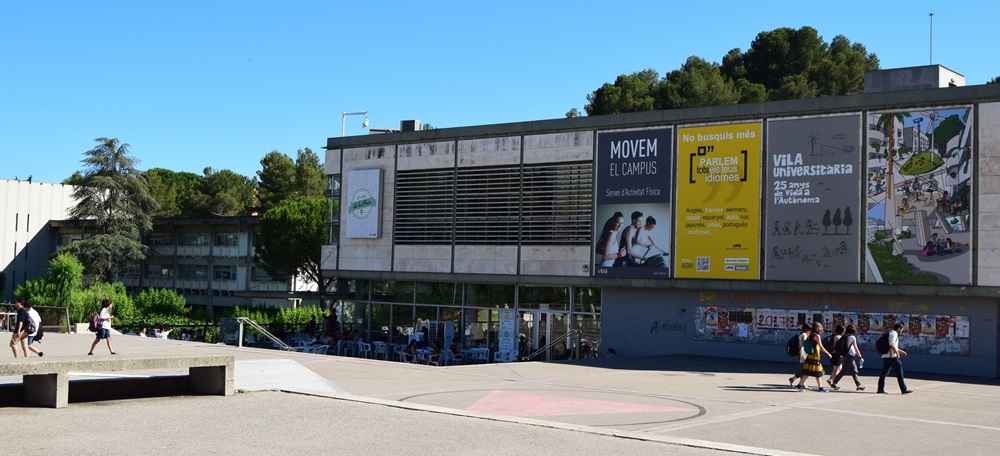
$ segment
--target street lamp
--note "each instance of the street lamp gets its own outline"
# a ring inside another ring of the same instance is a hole
[[[354,115],[362,115],[365,117],[362,124],[362,128],[368,128],[369,124],[369,120],[367,117],[367,111],[363,111],[361,112],[343,112],[342,117],[342,137],[346,136],[345,135],[346,117]]]

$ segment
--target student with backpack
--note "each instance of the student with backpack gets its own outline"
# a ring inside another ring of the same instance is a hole
[[[811,326],[805,322],[801,327],[801,331],[796,338],[789,340],[786,349],[789,355],[797,358],[799,364],[803,363],[806,358],[806,354],[804,350],[804,343],[808,338],[812,331]],[[796,382],[801,375],[801,366],[799,372],[789,378],[789,383],[792,388],[796,388]]]
[[[840,341],[843,337],[845,330],[843,325],[838,324],[835,328],[835,333],[828,338],[828,340],[824,340],[824,346],[831,354],[830,359],[832,371],[830,376],[826,382],[833,387],[835,377],[839,374],[842,369],[842,356],[837,348]]]
[[[101,327],[96,329],[96,337],[88,354],[93,356],[93,352],[100,340],[105,339],[110,352],[112,355],[116,354],[112,346],[111,336],[110,331],[111,327],[110,320],[114,317],[110,315],[110,310],[113,305],[112,301],[109,299],[105,299],[101,301],[102,308],[99,314],[99,318],[101,321]]]
[[[835,390],[840,390],[838,384],[842,377],[846,375],[851,375],[856,385],[857,391],[864,391],[865,387],[861,383],[858,376],[858,361],[864,362],[857,342],[855,325],[848,325],[842,338],[839,346],[839,350],[843,359],[842,365],[843,367],[833,380],[831,387]]]
[[[831,356],[830,352],[826,350],[823,345],[821,336],[823,332],[823,327],[821,322],[814,322],[812,326],[812,330],[810,334],[803,344],[806,355],[805,361],[800,364],[799,382],[796,388],[801,393],[805,388],[804,384],[807,377],[811,377],[815,378],[819,392],[828,392],[827,389],[821,386],[821,377],[825,374],[824,369],[821,363],[821,353]]]
[[[882,355],[883,366],[879,377],[877,394],[888,394],[885,390],[885,382],[887,374],[892,369],[895,373],[899,387],[902,394],[908,394],[914,392],[906,388],[901,358],[908,354],[898,347],[898,336],[903,327],[903,323],[896,323],[891,331],[887,334],[888,347],[888,351]]]
[[[27,340],[27,347],[30,352],[34,352],[40,357],[44,356],[44,352],[38,350],[33,344],[34,341],[41,339],[43,333],[40,314],[33,308],[33,304],[29,301],[24,304],[27,311],[29,320],[29,325],[28,329],[29,333]],[[29,353],[25,353],[26,358]]]

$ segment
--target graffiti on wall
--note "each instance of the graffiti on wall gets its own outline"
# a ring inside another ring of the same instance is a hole
[[[904,325],[900,338],[900,347],[911,353],[969,356],[970,321],[968,316],[955,316],[901,313],[889,313],[741,307],[698,306],[696,310],[694,340],[726,342],[783,345],[787,340],[802,324],[820,321],[829,333],[838,325],[854,324],[857,329],[858,342],[863,351],[874,351],[874,342],[898,322]]]

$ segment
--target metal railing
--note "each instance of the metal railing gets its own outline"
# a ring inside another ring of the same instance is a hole
[[[293,348],[277,337],[272,334],[259,324],[246,317],[236,317],[235,319],[239,324],[237,336],[237,345],[242,348],[243,344],[244,334],[244,327],[248,325],[255,330],[262,336],[267,338],[279,348],[278,349],[291,351]]]
[[[561,342],[566,340],[575,335],[579,337],[582,333],[582,330],[571,330],[566,333],[556,338],[548,344],[521,358],[522,361],[530,360],[541,354],[545,353],[552,347]],[[576,346],[580,346],[577,342]]]

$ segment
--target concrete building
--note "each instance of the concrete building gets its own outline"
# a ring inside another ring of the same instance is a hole
[[[263,305],[281,307],[295,306],[302,301],[297,292],[315,291],[315,285],[294,280],[275,281],[264,271],[253,264],[258,232],[259,216],[232,216],[225,217],[169,218],[154,219],[153,231],[146,236],[146,243],[151,249],[144,263],[129,265],[121,279],[129,293],[135,295],[148,288],[171,289],[184,296],[189,306],[206,310],[213,316],[220,308]],[[51,221],[51,226],[58,235],[58,248],[83,236],[83,231],[75,222],[67,220]]]
[[[0,228],[0,267],[5,276],[0,301],[12,301],[17,287],[32,279],[45,276],[47,272],[49,256],[57,242],[56,235],[49,230],[49,221],[67,218],[70,209],[76,204],[72,196],[73,187],[68,185],[32,182],[28,180],[8,180],[0,179]]]
[[[910,352],[906,369],[997,377],[1000,279],[1000,85],[962,87],[949,82],[899,90],[874,89],[863,95],[538,121],[327,139],[325,170],[335,184],[333,232],[322,256],[326,276],[341,281],[343,320],[375,339],[394,340],[425,325],[442,333],[431,338],[458,339],[460,346],[529,353],[545,347],[539,358],[555,359],[613,347],[620,356],[694,354],[785,361],[784,342],[800,323],[855,324],[869,359],[875,359],[874,340],[895,323],[904,324],[901,346]]]

